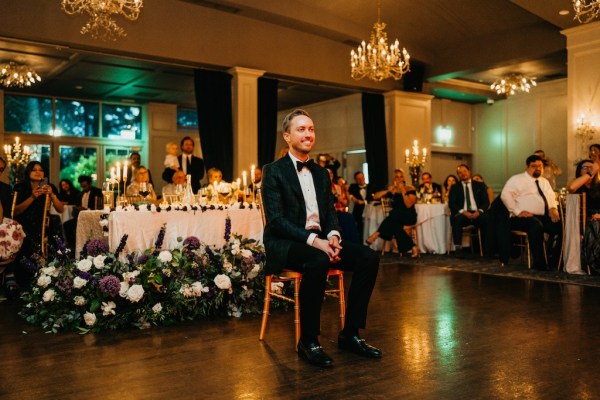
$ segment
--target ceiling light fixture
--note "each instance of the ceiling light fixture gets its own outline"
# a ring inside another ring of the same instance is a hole
[[[370,41],[368,45],[363,40],[357,51],[351,50],[351,77],[356,80],[366,77],[378,82],[390,77],[396,80],[401,79],[404,74],[410,71],[410,56],[404,47],[401,52],[397,38],[392,45],[388,46],[387,39],[387,35],[384,30],[387,24],[380,22],[380,15],[381,1],[378,1],[378,22],[374,24],[373,30],[370,37]]]
[[[523,92],[529,93],[531,87],[535,87],[537,85],[535,79],[522,74],[512,74],[504,78],[501,78],[495,81],[490,87],[499,94],[514,95],[518,93]]]
[[[131,21],[137,20],[141,11],[143,0],[62,0],[61,5],[64,12],[70,15],[87,13],[90,17],[89,21],[81,29],[81,34],[85,34],[89,33],[94,39],[101,39],[107,41],[114,41],[118,38],[126,36],[124,29],[118,25],[112,15],[120,15]]]
[[[586,23],[590,22],[595,19],[600,15],[600,0],[573,0],[573,5],[575,12],[575,19],[582,23]]]
[[[10,62],[0,67],[0,84],[6,87],[28,87],[35,83],[40,82],[41,80],[40,76],[32,69],[24,65],[13,63],[15,62]]]

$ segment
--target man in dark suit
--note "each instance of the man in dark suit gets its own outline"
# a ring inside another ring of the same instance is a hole
[[[485,184],[476,181],[472,181],[470,168],[466,164],[462,164],[457,167],[457,172],[460,182],[452,186],[450,191],[448,204],[451,211],[451,221],[453,241],[455,248],[455,253],[458,258],[463,256],[461,245],[462,241],[462,228],[471,225],[477,226],[484,235],[487,219],[487,215],[485,211],[489,209],[489,199]]]
[[[323,300],[328,270],[333,264],[336,268],[354,272],[348,295],[345,325],[338,337],[338,347],[367,357],[376,358],[381,356],[380,350],[367,344],[358,334],[358,330],[365,327],[368,304],[377,276],[380,255],[364,246],[347,242],[340,243],[339,227],[328,172],[308,158],[315,141],[314,124],[305,110],[295,110],[283,119],[283,136],[290,149],[288,155],[263,167],[262,192],[266,223],[263,237],[266,250],[266,272],[271,274],[280,272],[284,267],[303,273],[300,291],[300,314],[301,336],[298,345],[298,352],[301,358],[314,365],[325,367],[333,365],[333,361],[323,350],[319,343],[321,305]]]
[[[77,203],[77,210],[87,210],[85,209],[93,210],[101,207],[97,207],[98,199],[103,199],[102,189],[92,186],[92,180],[91,176],[82,175],[78,177],[78,181],[81,187],[81,191],[79,199]]]
[[[428,172],[424,172],[421,176],[422,184],[418,185],[417,190],[421,195],[426,194],[432,194],[437,193],[441,197],[442,190],[441,185],[437,183],[432,181],[432,175]]]
[[[363,218],[363,214],[365,206],[367,203],[373,200],[373,192],[371,189],[370,185],[366,184],[365,177],[362,171],[357,171],[354,175],[355,183],[351,184],[347,192],[350,194],[350,199],[353,203],[352,214],[357,224],[360,238],[361,236],[362,238],[364,225]]]
[[[194,149],[194,142],[192,138],[186,135],[181,141],[180,146],[183,153],[178,158],[179,164],[185,175],[191,175],[191,179],[192,189],[194,193],[197,193],[200,188],[200,182],[204,175],[204,163],[202,158],[197,157],[192,154]],[[171,168],[165,168],[162,175],[163,180],[168,183],[171,183],[173,174],[174,174],[175,170]]]

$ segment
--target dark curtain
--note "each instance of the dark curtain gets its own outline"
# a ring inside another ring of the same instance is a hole
[[[366,152],[366,156],[369,170],[369,183],[376,191],[385,188],[388,184],[388,169],[387,146],[385,119],[385,114],[384,95],[376,94],[362,93],[362,116],[364,132],[364,139]]]
[[[222,172],[224,181],[233,181],[233,135],[231,75],[224,72],[203,70],[195,70],[195,90],[200,136],[204,161],[207,170],[213,167],[219,168]]]
[[[258,164],[261,168],[266,164],[274,161],[277,131],[277,100],[278,80],[266,78],[262,77],[258,79],[258,128]]]

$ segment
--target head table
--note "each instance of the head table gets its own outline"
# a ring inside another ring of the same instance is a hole
[[[134,252],[141,252],[149,248],[153,248],[162,226],[166,227],[163,247],[171,249],[177,245],[179,238],[184,239],[190,236],[196,236],[203,244],[220,247],[225,244],[225,229],[227,216],[231,221],[231,233],[241,235],[246,238],[262,241],[263,228],[260,210],[247,208],[212,209],[191,211],[175,210],[150,211],[141,208],[137,210],[122,210],[110,212],[108,216],[108,241],[110,250],[114,251],[119,245],[124,234],[128,235],[125,249],[125,253]],[[84,221],[79,220],[77,235],[77,256],[88,239],[97,237],[98,229],[101,233],[100,221],[102,212],[94,211],[82,216]],[[91,228],[95,223],[97,227]]]

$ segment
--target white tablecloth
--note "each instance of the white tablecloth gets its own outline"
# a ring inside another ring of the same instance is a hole
[[[445,254],[447,251],[447,247],[450,240],[450,234],[451,230],[449,216],[450,212],[447,204],[415,204],[417,215],[417,234],[420,251],[424,253]]]
[[[363,211],[363,244],[368,237],[378,230],[379,226],[383,220],[384,216],[381,204],[367,203]],[[370,247],[375,250],[381,250],[383,242],[383,239],[377,239]]]
[[[225,222],[228,214],[231,220],[231,233],[262,241],[263,226],[260,211],[256,209],[231,209],[227,210],[187,211],[164,211],[160,212],[142,211],[119,211],[111,212],[109,216],[109,247],[112,252],[117,248],[124,234],[129,234],[125,252],[142,251],[153,247],[162,226],[166,223],[166,231],[163,247],[172,248],[177,244],[177,238],[180,237],[184,239],[189,236],[196,236],[202,243],[219,247],[224,245]]]
[[[577,194],[568,194],[566,200],[566,209],[564,239],[564,247],[563,260],[565,267],[565,271],[572,274],[582,274],[581,255],[580,209],[580,196]]]
[[[52,205],[50,208],[50,214],[59,216],[63,224],[68,221],[74,218],[74,214],[75,206],[71,205],[64,205],[62,214],[61,212],[60,214]]]

